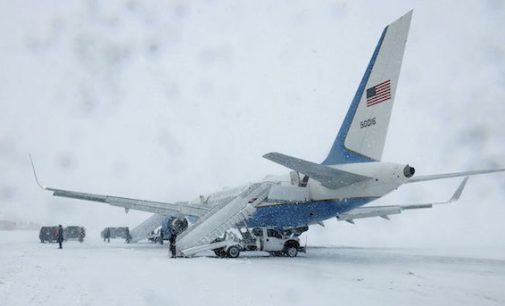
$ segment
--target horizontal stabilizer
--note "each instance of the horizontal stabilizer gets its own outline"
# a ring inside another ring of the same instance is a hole
[[[336,216],[339,221],[345,221],[349,222],[355,220],[353,219],[358,219],[374,217],[381,217],[387,219],[389,215],[400,214],[404,210],[418,209],[431,208],[435,205],[446,204],[456,201],[459,199],[468,180],[468,177],[465,177],[455,192],[449,200],[442,202],[425,203],[419,204],[397,205],[381,206],[359,207],[351,210],[347,212]]]
[[[412,183],[426,181],[444,179],[449,178],[460,177],[478,175],[482,174],[486,174],[505,171],[505,167],[501,169],[479,170],[473,171],[469,171],[452,173],[438,174],[434,175],[418,176],[413,177],[409,179],[406,183]]]
[[[279,153],[274,152],[263,155],[263,157],[267,159],[303,174],[321,183],[325,188],[336,189],[369,179],[370,177],[360,175],[336,169],[330,167],[307,161]]]

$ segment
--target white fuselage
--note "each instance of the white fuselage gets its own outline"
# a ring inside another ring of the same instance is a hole
[[[330,189],[325,187],[317,181],[309,179],[306,187],[299,187],[294,183],[289,174],[276,176],[269,176],[259,182],[270,182],[276,185],[274,198],[278,203],[289,202],[321,201],[328,200],[340,200],[356,198],[379,198],[396,189],[409,179],[402,173],[406,165],[402,164],[383,162],[365,162],[330,166],[330,167],[363,176],[370,177],[370,179],[359,182],[343,187],[335,189]],[[235,197],[253,183],[206,195],[203,195],[189,202],[191,204],[199,204],[212,206]],[[302,198],[292,198],[296,190],[301,190],[300,194]],[[277,194],[283,194],[279,189],[285,189],[284,198]]]

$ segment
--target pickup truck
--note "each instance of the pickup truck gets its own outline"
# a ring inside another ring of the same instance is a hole
[[[281,256],[296,257],[299,252],[305,252],[305,248],[300,246],[299,233],[291,233],[286,231],[282,231],[272,228],[255,228],[250,231],[248,230],[244,232],[240,231],[242,237],[241,239],[231,232],[229,232],[222,238],[216,240],[215,242],[230,240],[235,240],[237,244],[231,244],[225,247],[214,249],[215,254],[220,257],[226,257],[235,258],[239,256],[240,252],[253,251],[264,251],[269,253],[273,256]]]

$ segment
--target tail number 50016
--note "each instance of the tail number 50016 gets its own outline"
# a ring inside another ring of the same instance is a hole
[[[366,128],[372,126],[376,124],[376,118],[374,117],[375,118],[371,118],[360,122],[360,128]]]

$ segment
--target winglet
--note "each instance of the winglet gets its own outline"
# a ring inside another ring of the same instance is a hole
[[[457,189],[449,201],[450,202],[457,201],[460,197],[463,191],[469,178],[468,176],[464,178],[462,182]]]
[[[460,197],[464,189],[469,178],[468,176],[463,179],[463,180],[458,187],[450,199],[446,201],[442,202],[437,202],[420,204],[400,205],[399,207],[403,210],[412,209],[427,208],[431,208],[435,205],[442,205],[451,203],[457,201]]]
[[[34,164],[30,153],[29,156],[29,157],[31,164],[35,179],[36,182],[38,186],[42,189],[46,190],[49,189],[45,186],[41,184],[40,183],[37,176]]]

